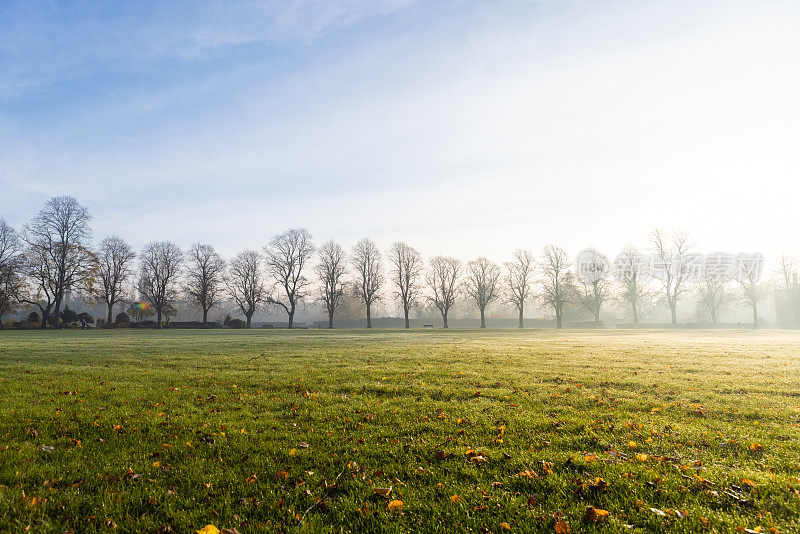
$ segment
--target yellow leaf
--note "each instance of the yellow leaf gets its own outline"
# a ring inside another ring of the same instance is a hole
[[[588,463],[594,462],[594,461],[598,460],[598,458],[596,454],[593,453],[585,456],[585,461]]]
[[[296,456],[296,448],[292,448],[289,452],[289,456]]]
[[[450,499],[451,499],[452,502],[457,503],[462,503],[464,502],[463,498],[459,495],[452,495]]]
[[[602,509],[597,509],[591,506],[587,506],[586,516],[590,521],[601,522],[607,520],[609,516],[609,511]]]
[[[511,530],[511,528],[510,524],[503,522],[499,524],[500,527],[505,529],[507,530]]]
[[[152,467],[156,468],[159,467],[160,464],[159,461],[156,461],[152,463]]]
[[[637,460],[641,462],[644,462],[648,460],[648,455],[644,454],[637,454],[636,457]]]
[[[636,449],[638,446],[636,442],[634,441],[629,441],[627,445],[629,449]]]
[[[403,502],[400,500],[392,500],[387,506],[387,510],[392,511],[398,511],[403,509]]]
[[[211,524],[209,524],[199,530],[196,530],[197,534],[220,534],[220,530],[215,526]]]

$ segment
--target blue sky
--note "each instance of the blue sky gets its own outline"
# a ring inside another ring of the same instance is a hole
[[[425,254],[488,255],[500,261],[520,246],[537,250],[551,240],[574,252],[591,244],[612,255],[628,241],[644,245],[653,226],[686,228],[704,251],[797,251],[798,141],[800,78],[800,4],[789,1],[489,1],[189,2],[49,2],[0,0],[0,216],[21,226],[53,194],[73,194],[92,209],[96,237],[116,232],[138,246],[151,239],[173,239],[184,247],[195,241],[213,242],[226,255],[265,244],[270,236],[289,226],[307,226],[319,241],[335,238],[348,245],[366,234],[385,246],[400,238],[418,246]]]

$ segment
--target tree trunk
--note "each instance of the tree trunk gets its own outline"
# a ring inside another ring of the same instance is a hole
[[[480,310],[481,322],[480,328],[486,328],[485,315],[485,311],[482,307]]]
[[[409,329],[410,327],[409,314],[409,310],[407,306],[404,306],[405,327],[405,329]]]
[[[639,323],[638,311],[636,305],[634,304],[632,305],[633,319],[633,324],[638,325]]]
[[[291,309],[288,313],[288,328],[291,329],[293,328],[293,323],[294,313],[295,313],[294,309]]]
[[[208,309],[204,308],[203,311],[203,317],[202,324],[203,328],[207,328],[207,319]]]
[[[158,309],[157,312],[157,320],[158,328],[160,329],[163,327],[162,322],[162,313],[160,309]]]
[[[443,319],[443,328],[447,329],[448,327],[448,320],[447,313],[446,311],[442,313]]]
[[[757,304],[754,303],[752,307],[753,307],[753,328],[754,330],[757,329]]]
[[[107,328],[111,328],[112,326],[113,306],[114,305],[109,304],[108,307],[107,318],[105,327]]]
[[[523,319],[523,307],[524,306],[520,305],[519,310],[519,322],[518,327],[519,329],[523,329],[524,328]]]
[[[246,324],[248,329],[252,328],[251,327],[251,320],[253,313],[246,315]]]
[[[676,305],[675,303],[671,302],[670,301],[671,323],[673,327],[677,327]]]
[[[333,311],[330,311],[329,309],[328,315],[329,321],[328,325],[328,329],[333,329]]]
[[[372,328],[371,319],[371,305],[367,303],[366,308],[367,329],[371,329]]]
[[[558,329],[562,329],[563,326],[562,321],[562,316],[560,311],[557,311],[556,314],[556,328]]]

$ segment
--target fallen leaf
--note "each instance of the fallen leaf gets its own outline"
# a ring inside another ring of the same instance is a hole
[[[378,487],[374,488],[374,494],[383,497],[387,497],[391,492],[393,487],[389,486],[391,487]]]
[[[402,510],[404,506],[402,501],[400,500],[393,500],[389,502],[387,506],[387,510],[392,511],[398,511]]]
[[[588,505],[586,512],[586,516],[588,520],[596,522],[602,522],[608,520],[609,514],[607,510],[602,509],[598,509]]]
[[[569,524],[563,520],[558,520],[555,524],[555,532],[558,534],[571,534],[571,528]]]
[[[211,524],[209,524],[199,530],[196,530],[197,534],[220,534],[220,530],[215,526]]]

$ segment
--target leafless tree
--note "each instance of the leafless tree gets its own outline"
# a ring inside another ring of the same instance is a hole
[[[298,304],[306,295],[306,291],[309,281],[303,274],[304,269],[314,253],[311,234],[305,229],[297,229],[293,228],[273,237],[270,243],[265,249],[265,257],[268,273],[274,278],[282,296],[269,296],[269,303],[284,309],[288,316],[288,327],[292,328],[296,309]]]
[[[782,253],[778,268],[775,274],[776,296],[776,307],[780,308],[786,316],[790,318],[795,326],[800,318],[800,283],[798,280],[798,276],[796,260],[792,257]]]
[[[581,306],[592,313],[595,322],[600,322],[600,314],[603,304],[610,299],[610,287],[608,281],[604,279],[598,279],[588,283],[581,283],[580,287],[580,291],[578,295],[578,300]]]
[[[381,253],[375,243],[365,237],[354,246],[351,256],[351,264],[355,272],[354,290],[356,295],[364,302],[366,309],[367,329],[372,328],[371,319],[371,307],[380,298],[379,291],[384,281]]]
[[[721,310],[730,298],[729,286],[730,278],[728,275],[720,275],[706,270],[696,284],[696,288],[699,306],[708,313],[713,324],[717,324]]]
[[[252,317],[260,305],[268,300],[268,291],[261,268],[262,257],[258,252],[249,250],[242,251],[230,262],[226,279],[226,285],[230,296],[245,316],[248,328],[250,328]]]
[[[486,328],[485,311],[487,306],[499,298],[500,282],[501,272],[499,266],[484,257],[480,257],[467,263],[464,285],[464,289],[467,295],[475,301],[479,309],[481,321],[480,328]]]
[[[617,280],[620,288],[619,297],[630,307],[634,324],[639,325],[642,305],[652,297],[644,272],[641,251],[633,245],[627,245],[617,257],[615,263],[617,274]]]
[[[215,250],[213,245],[194,243],[186,255],[187,269],[185,291],[191,302],[199,306],[203,313],[202,326],[207,327],[208,311],[221,301],[223,281],[226,266],[225,262]]]
[[[675,232],[669,237],[661,229],[655,229],[651,235],[651,244],[656,257],[656,272],[653,276],[658,279],[662,285],[666,295],[668,305],[670,309],[672,326],[677,326],[677,319],[676,306],[681,295],[685,292],[687,275],[692,267],[689,263],[691,246],[688,234],[681,232]]]
[[[183,256],[181,249],[175,243],[166,241],[147,243],[140,255],[140,265],[139,292],[155,309],[158,327],[162,328],[162,317],[168,304],[173,304],[178,295],[178,281],[181,271]]]
[[[753,329],[758,329],[758,304],[766,299],[769,295],[769,284],[766,282],[760,282],[759,277],[760,273],[754,270],[745,273],[739,280],[741,299],[751,307],[753,316]]]
[[[25,285],[22,273],[22,242],[15,229],[0,218],[0,328],[2,328],[2,316],[14,313],[23,296]]]
[[[86,208],[80,205],[75,198],[68,196],[60,196],[49,199],[42,210],[25,226],[24,239],[27,244],[27,273],[32,282],[33,290],[32,299],[25,299],[28,303],[38,306],[43,314],[42,325],[43,329],[48,322],[57,323],[65,296],[71,291],[91,292],[93,279],[97,268],[96,259],[89,249],[89,242],[91,235],[89,224],[91,217]]]
[[[328,241],[318,249],[319,263],[315,269],[321,285],[320,298],[328,314],[328,328],[332,330],[334,314],[341,303],[344,293],[344,285],[343,280],[346,270],[346,259],[343,247],[334,241]]]
[[[443,321],[443,327],[448,329],[448,314],[450,310],[455,303],[460,291],[460,279],[462,271],[462,264],[460,260],[452,257],[448,257],[436,256],[430,260],[429,267],[426,274],[426,280],[433,294],[427,298],[434,304],[441,314]]]
[[[540,282],[541,290],[539,297],[543,304],[552,308],[555,315],[557,328],[563,328],[563,314],[564,306],[575,298],[575,290],[574,276],[569,270],[571,266],[566,251],[554,245],[546,245],[540,267],[542,277]]]
[[[534,258],[531,251],[519,249],[514,252],[514,260],[505,263],[506,272],[505,283],[508,301],[517,309],[519,318],[518,328],[524,328],[523,317],[525,303],[529,301],[532,295],[534,262]]]
[[[97,294],[98,298],[104,302],[107,308],[106,328],[112,328],[113,310],[115,305],[123,301],[126,296],[126,285],[134,274],[133,261],[136,256],[130,245],[117,235],[107,237],[101,242],[98,254],[98,283]]]
[[[581,280],[580,286],[580,290],[577,295],[577,301],[582,307],[591,312],[596,323],[600,323],[600,314],[603,304],[610,299],[610,285],[608,281],[604,276],[606,273],[601,273],[591,268],[587,273],[590,276],[588,280]],[[586,251],[591,255],[593,265],[603,264],[607,261],[603,255],[599,253],[596,249],[591,248]]]
[[[394,242],[389,251],[389,258],[392,265],[391,274],[397,297],[401,302],[403,307],[406,329],[410,329],[409,313],[411,308],[417,304],[420,292],[419,281],[422,275],[423,262],[421,254],[411,246],[403,242]]]

